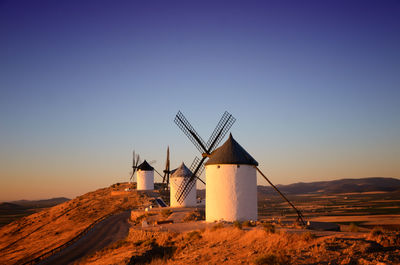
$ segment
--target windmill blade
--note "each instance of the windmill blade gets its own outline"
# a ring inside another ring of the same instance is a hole
[[[174,121],[178,126],[186,135],[192,142],[200,152],[201,153],[207,153],[207,150],[206,145],[204,141],[187,120],[181,112],[182,111],[178,111],[178,112],[174,120]]]
[[[132,166],[132,173],[130,177],[130,181],[132,181],[134,174],[136,170],[136,166],[135,155],[135,151],[133,150]]]
[[[196,174],[196,176],[200,176],[204,170],[204,168],[205,168],[203,163],[201,163],[201,160],[196,156],[193,161],[189,169],[190,169],[191,172],[194,172],[199,165],[200,163],[200,168],[198,170]],[[203,183],[205,184],[204,181]]]
[[[232,126],[233,124],[236,120],[231,114],[226,111],[225,111],[219,122],[207,142],[207,154],[211,154],[212,151],[214,151],[226,134]]]
[[[255,166],[256,170],[259,172],[275,190],[276,191],[281,195],[296,212],[298,216],[297,219],[297,220],[302,226],[306,226],[306,224],[303,218],[305,218],[304,217],[300,210],[297,209],[286,197],[271,181],[267,178],[257,166]]]
[[[136,159],[135,170],[136,170],[140,162],[140,156],[141,155],[137,154]]]
[[[191,172],[193,172],[191,177],[189,178],[184,179],[179,187],[178,187],[176,195],[175,195],[178,202],[182,203],[190,192],[194,186],[196,182],[196,178],[200,180],[205,184],[204,181],[203,181],[199,178],[200,174],[198,174],[201,168],[204,167],[203,163],[207,157],[204,157],[200,160],[199,158],[195,157],[194,161],[192,162],[192,166],[195,165],[195,170]]]

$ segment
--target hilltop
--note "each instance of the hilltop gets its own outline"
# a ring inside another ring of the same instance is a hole
[[[148,202],[148,197],[135,191],[127,193],[122,192],[129,184],[119,184],[91,192],[52,207],[19,219],[11,223],[0,228],[0,250],[2,254],[0,257],[0,264],[21,263],[21,261],[37,256],[66,242],[73,238],[87,227],[98,219],[106,215],[134,208],[141,207]],[[15,207],[16,204],[7,203],[3,206]]]

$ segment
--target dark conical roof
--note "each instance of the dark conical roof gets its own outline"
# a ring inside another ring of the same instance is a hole
[[[187,168],[185,164],[182,162],[181,166],[174,170],[174,171],[171,176],[171,178],[178,177],[190,178],[192,175],[192,173],[189,168]]]
[[[231,133],[228,139],[222,146],[218,148],[213,152],[211,154],[209,160],[204,165],[225,164],[242,164],[253,165],[258,166],[258,162],[232,137]]]
[[[155,169],[151,166],[150,165],[145,159],[144,162],[139,165],[138,168],[138,169],[146,171],[152,171]]]

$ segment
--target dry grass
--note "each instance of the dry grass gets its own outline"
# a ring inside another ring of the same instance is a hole
[[[224,226],[217,223],[215,226],[202,231],[198,230],[186,233],[154,232],[131,229],[125,242],[119,243],[122,247],[105,252],[101,251],[81,264],[150,264],[155,265],[164,264],[303,264],[375,264],[382,262],[389,264],[395,264],[400,262],[400,256],[395,250],[388,250],[374,240],[387,240],[392,244],[399,244],[400,235],[389,235],[383,231],[370,233],[369,239],[351,238],[345,238],[337,236],[327,236],[318,238],[310,232],[300,233],[287,233],[279,231],[272,233],[268,232],[262,227],[257,227],[250,230],[244,230],[238,229],[233,226]]]
[[[5,226],[0,228],[0,249],[1,253],[0,260],[0,264],[12,264],[22,260],[35,257],[53,248],[61,245],[71,239],[100,217],[118,211],[132,208],[137,206],[142,205],[148,201],[147,196],[133,192],[127,193],[117,196],[111,196],[111,191],[126,188],[126,184],[120,184],[113,187],[105,188],[85,194],[67,202],[17,220]]]
[[[205,218],[205,214],[204,210],[197,210],[187,213],[183,220],[184,222],[195,221],[204,220]]]

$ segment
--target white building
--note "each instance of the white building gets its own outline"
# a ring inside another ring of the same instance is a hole
[[[215,150],[210,156],[209,160],[205,163],[206,177],[206,221],[210,222],[222,220],[231,221],[257,220],[257,185],[256,170],[255,166],[258,166],[258,162],[241,146],[233,139],[231,134],[227,141],[220,147]]]
[[[186,167],[184,163],[182,163],[180,167],[174,170],[174,171],[170,177],[170,206],[173,207],[187,207],[196,206],[197,201],[196,200],[196,180],[194,180],[195,182],[193,187],[181,203],[177,201],[177,193],[178,189],[183,182],[188,180],[192,176],[192,172]]]
[[[138,166],[137,171],[137,190],[154,190],[154,168],[150,166],[146,160],[143,163]]]

